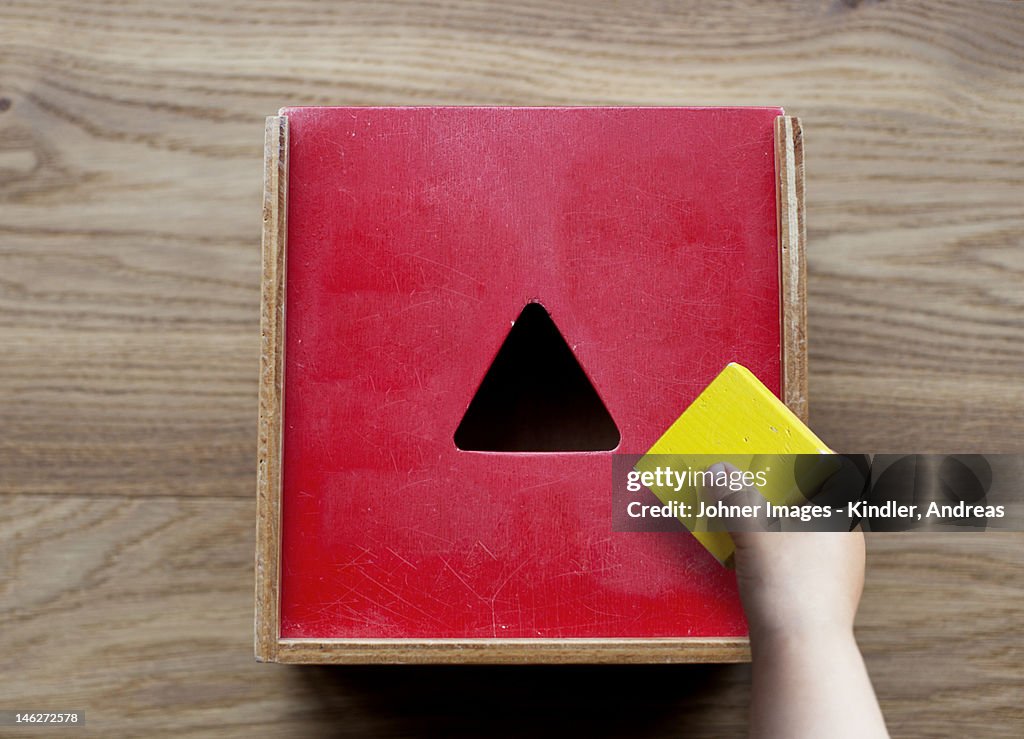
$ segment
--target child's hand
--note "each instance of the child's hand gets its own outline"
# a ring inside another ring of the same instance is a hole
[[[864,585],[865,549],[863,534],[859,530],[847,533],[825,532],[736,532],[732,534],[736,546],[735,563],[741,598],[748,618],[752,638],[769,637],[780,632],[852,634],[854,618]]]
[[[810,631],[851,634],[854,618],[863,588],[865,557],[864,538],[862,532],[777,532],[778,524],[761,518],[755,523],[735,519],[729,522],[729,529],[736,547],[735,562],[740,593],[753,638],[784,632],[788,633]],[[716,486],[710,486],[702,491],[708,503],[722,502],[732,505],[763,505],[764,499],[756,489],[748,488],[735,492]],[[729,463],[718,463],[708,468],[711,473],[731,475],[740,471]]]
[[[863,533],[749,531],[738,525],[731,527],[739,589],[750,628],[753,669],[751,735],[755,737],[856,737],[865,739],[889,736],[854,637],[853,622],[864,584],[865,568],[865,545]],[[753,488],[735,493],[713,487],[702,492],[712,500],[741,505],[763,503],[763,498]],[[709,470],[733,472],[736,467],[714,464]]]

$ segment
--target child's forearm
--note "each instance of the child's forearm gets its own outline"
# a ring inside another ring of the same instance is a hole
[[[809,630],[805,632],[780,630],[773,633],[750,635],[753,657],[752,736],[757,738],[792,737],[856,737],[860,739],[889,736],[862,658],[851,631],[845,628]]]

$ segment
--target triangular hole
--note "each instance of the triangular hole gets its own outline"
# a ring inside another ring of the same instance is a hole
[[[465,451],[530,452],[601,451],[617,448],[620,438],[620,432],[603,403],[545,308],[537,303],[529,303],[519,315],[470,404],[454,435],[455,446]]]

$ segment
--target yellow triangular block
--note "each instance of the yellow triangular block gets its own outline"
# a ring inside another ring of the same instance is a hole
[[[805,502],[796,481],[795,458],[784,455],[817,454],[832,454],[831,450],[747,369],[732,362],[717,376],[634,466],[640,473],[669,465],[675,470],[703,470],[715,462],[727,462],[742,471],[769,471],[764,477],[767,483],[759,489],[762,495],[774,505],[793,505]],[[729,564],[734,550],[733,538],[727,533],[707,530],[706,522],[694,516],[679,519],[718,561]],[[677,502],[686,504],[691,511],[696,511],[700,491],[693,486],[684,486],[680,489],[651,487],[652,492],[664,503]],[[837,468],[833,465],[827,465],[813,473],[822,481]],[[801,481],[806,485],[806,470],[801,470]]]

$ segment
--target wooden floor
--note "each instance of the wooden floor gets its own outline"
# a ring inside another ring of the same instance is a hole
[[[286,104],[781,104],[804,121],[807,146],[812,426],[836,448],[852,451],[1021,451],[1024,436],[1024,3],[1014,2],[548,2],[113,2],[6,0],[0,17],[0,708],[85,709],[89,735],[203,736],[528,735],[735,736],[744,732],[749,668],[293,668],[253,663],[252,602],[262,118]],[[873,537],[859,636],[893,733],[903,737],[1022,736],[1023,535]]]

